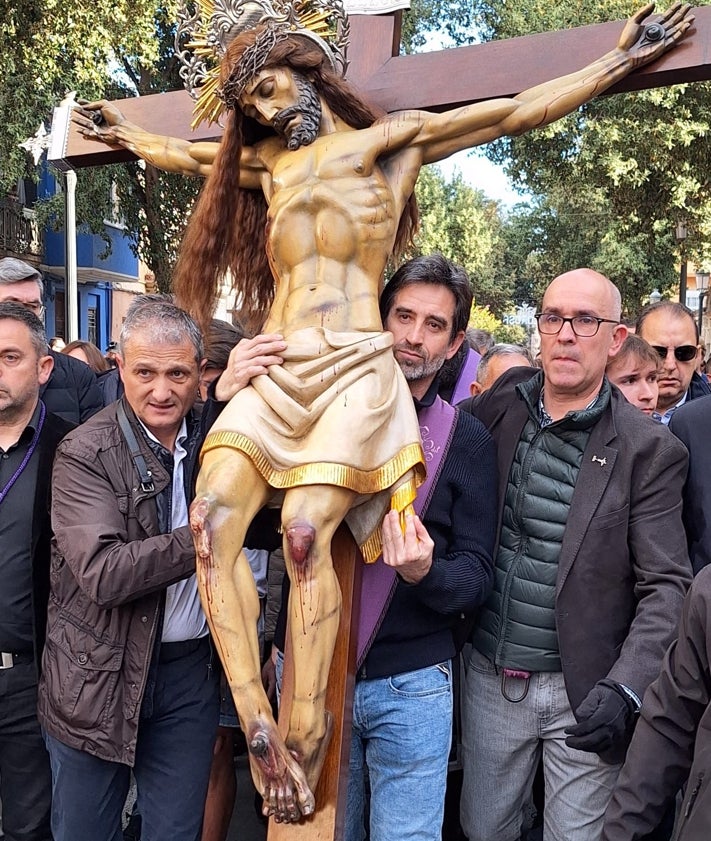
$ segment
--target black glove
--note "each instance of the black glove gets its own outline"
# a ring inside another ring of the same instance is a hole
[[[572,748],[597,753],[607,763],[618,763],[623,761],[636,721],[636,705],[617,682],[607,679],[597,682],[575,712],[578,723],[566,729],[566,744]]]

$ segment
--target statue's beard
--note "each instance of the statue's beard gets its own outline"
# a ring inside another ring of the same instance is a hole
[[[297,104],[279,112],[274,117],[272,123],[275,130],[286,139],[288,150],[295,150],[302,146],[311,144],[318,135],[322,114],[321,103],[314,85],[305,78],[295,73],[295,83],[299,92]],[[293,128],[287,129],[287,124],[296,116],[301,118]]]

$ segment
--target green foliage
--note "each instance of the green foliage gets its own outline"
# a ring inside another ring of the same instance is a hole
[[[406,53],[414,53],[425,45],[431,33],[445,34],[452,43],[460,45],[471,43],[478,40],[475,25],[475,7],[470,0],[412,0],[409,11],[403,14],[401,40],[402,50]]]
[[[19,0],[0,13],[0,36],[3,44],[6,79],[0,93],[0,189],[6,194],[19,178],[35,175],[30,159],[17,144],[34,133],[42,120],[49,124],[53,108],[68,90],[77,90],[80,97],[117,99],[175,89],[182,87],[172,46],[178,2],[169,0],[158,6],[146,0],[115,0],[110,4],[81,0],[64,3],[57,0]],[[121,221],[131,239],[131,246],[155,274],[160,290],[169,291],[170,277],[182,231],[200,182],[162,172],[135,162],[77,172],[77,218],[79,225],[105,238],[104,219]],[[56,196],[38,208],[39,216],[59,228],[63,226],[62,196]]]
[[[494,312],[502,312],[510,300],[512,288],[503,280],[497,270],[500,251],[501,221],[497,204],[466,183],[458,172],[448,183],[437,166],[423,167],[416,188],[416,193],[420,210],[420,230],[416,238],[415,249],[408,256],[439,252],[465,269],[471,278],[476,302],[491,307]]]
[[[523,345],[528,345],[528,334],[524,327],[517,325],[507,325],[486,307],[475,304],[471,310],[468,324],[469,328],[485,330],[491,333],[497,343],[503,343]]]
[[[609,275],[621,288],[626,309],[633,313],[653,288],[667,290],[676,282],[679,251],[672,234],[677,221],[685,219],[689,232],[685,255],[699,263],[709,260],[711,225],[711,153],[708,142],[711,87],[707,84],[692,84],[596,99],[577,112],[541,130],[499,141],[488,148],[489,158],[505,165],[514,183],[535,195],[529,207],[515,208],[504,231],[505,253],[503,260],[509,276],[513,275],[516,301],[537,300],[542,287],[557,272],[587,264]],[[577,0],[562,0],[554,5],[535,0],[476,0],[475,12],[487,38],[506,38],[546,30],[557,30],[626,17],[639,6],[638,1],[600,0],[583,4]]]
[[[0,41],[3,45],[4,82],[0,90],[0,189],[5,193],[14,186],[18,178],[28,174],[27,155],[17,144],[35,133],[40,121],[49,122],[54,105],[70,90],[80,90],[83,96],[92,97],[102,94],[109,82],[108,67],[124,54],[140,62],[151,63],[158,55],[154,29],[155,4],[146,0],[115,0],[111,3],[97,3],[93,0],[17,0],[4,4],[0,17]],[[165,4],[171,16],[175,16],[175,3]]]

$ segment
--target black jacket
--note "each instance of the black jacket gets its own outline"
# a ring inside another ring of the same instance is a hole
[[[602,837],[604,841],[640,841],[657,826],[668,801],[688,778],[685,794],[674,837],[675,841],[707,841],[711,836],[711,668],[708,660],[711,647],[711,569],[705,569],[697,576],[685,601],[678,639],[670,647],[664,659],[660,675],[650,686],[644,697],[641,714],[629,751],[606,814]]]
[[[563,675],[572,709],[576,709],[597,681],[606,678],[622,683],[641,697],[659,670],[663,655],[674,635],[691,574],[681,516],[681,496],[688,460],[685,450],[664,426],[645,416],[613,388],[610,403],[591,431],[568,514],[558,565],[556,588],[556,624]],[[503,513],[506,488],[518,442],[530,412],[516,385],[541,376],[541,372],[531,368],[514,368],[505,373],[488,391],[473,400],[462,402],[488,427],[497,446],[500,488],[499,503]]]
[[[668,428],[679,438],[689,451],[689,470],[683,493],[683,518],[688,544],[688,549],[694,573],[711,563],[711,450],[709,446],[709,431],[711,423],[711,396],[705,396],[682,405],[673,415]]]
[[[32,544],[31,548],[32,566],[32,594],[34,654],[39,668],[46,630],[52,531],[50,517],[52,464],[57,446],[63,438],[75,426],[48,411],[38,442],[38,454],[39,460],[35,495],[33,506]]]
[[[455,627],[462,614],[469,615],[488,598],[493,578],[493,557],[497,520],[497,478],[496,455],[491,437],[481,422],[461,411],[457,418],[452,440],[423,520],[424,525],[434,543],[432,568],[421,582],[411,585],[399,580],[385,617],[359,673],[361,677],[378,678],[427,667],[451,658],[456,654]],[[418,411],[434,402],[437,391],[436,380],[421,402],[414,400]]]
[[[711,395],[711,386],[707,380],[694,371],[687,394],[687,402],[705,396]]]
[[[84,363],[70,356],[50,350],[49,354],[54,358],[54,368],[48,381],[40,391],[40,396],[48,410],[75,425],[82,423],[104,407],[95,372]]]

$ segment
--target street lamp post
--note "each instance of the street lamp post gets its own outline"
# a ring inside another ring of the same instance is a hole
[[[704,300],[708,293],[710,274],[709,272],[702,271],[696,273],[696,283],[699,294],[698,305],[698,328],[700,340],[702,339],[704,304]]]
[[[679,300],[681,304],[686,305],[687,277],[687,263],[685,257],[684,243],[687,237],[687,229],[685,223],[681,221],[677,223],[675,230],[675,237],[676,241],[679,245],[680,251],[680,260],[681,266],[680,271]]]

